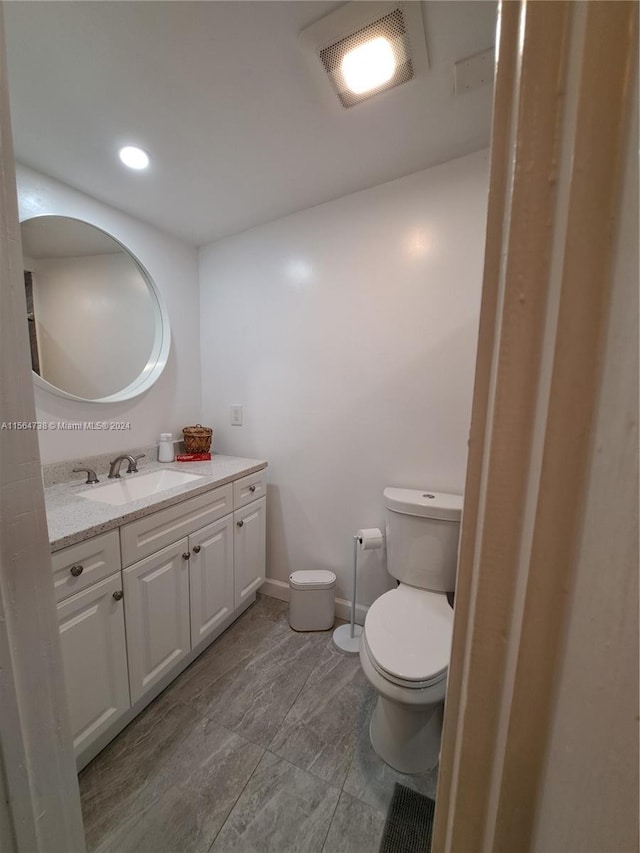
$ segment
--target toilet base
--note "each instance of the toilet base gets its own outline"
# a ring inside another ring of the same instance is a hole
[[[443,703],[439,702],[429,706],[413,708],[390,700],[380,694],[369,727],[371,743],[376,753],[393,769],[406,774],[418,774],[434,768],[439,761],[443,714]]]

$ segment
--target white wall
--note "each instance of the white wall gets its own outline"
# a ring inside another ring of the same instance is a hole
[[[84,457],[152,444],[161,431],[173,431],[179,435],[182,426],[201,421],[200,351],[198,333],[198,262],[196,249],[136,219],[25,167],[19,166],[17,172],[20,220],[42,214],[55,214],[82,219],[106,231],[127,246],[149,272],[165,302],[170,319],[172,342],[168,364],[156,384],[141,397],[121,403],[104,404],[76,402],[59,397],[36,387],[35,394],[38,419],[48,421],[129,421],[132,429],[120,432],[72,431],[43,431],[39,433],[41,458],[43,463],[65,460],[80,460]],[[142,176],[132,176],[132,180],[139,180]]]
[[[383,487],[393,485],[462,493],[464,479],[482,273],[488,177],[488,152],[484,151],[284,218],[207,246],[200,252],[201,334],[204,420],[215,429],[214,448],[219,451],[269,459],[268,576],[283,581],[296,569],[329,568],[338,574],[338,596],[350,598],[352,535],[359,527],[384,526]],[[358,602],[367,605],[390,585],[381,552],[364,553]],[[244,426],[230,427],[229,406],[236,403],[244,405]]]

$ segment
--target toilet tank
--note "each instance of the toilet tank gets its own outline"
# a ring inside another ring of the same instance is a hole
[[[386,516],[387,569],[389,573],[401,582],[415,587],[438,592],[454,591],[455,585],[460,521],[463,501],[462,496],[427,491],[396,488],[385,488],[384,493]]]

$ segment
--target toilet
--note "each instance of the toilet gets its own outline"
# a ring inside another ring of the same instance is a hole
[[[461,496],[419,490],[385,488],[387,570],[399,582],[399,586],[377,598],[367,613],[360,643],[360,658],[364,673],[379,695],[370,725],[370,738],[374,750],[389,765],[401,773],[414,774],[431,769],[438,763],[444,701],[453,627],[453,610],[446,595],[455,588],[459,530],[463,500]]]

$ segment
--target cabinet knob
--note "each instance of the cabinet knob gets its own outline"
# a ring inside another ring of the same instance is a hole
[[[201,549],[201,546],[199,545],[195,545],[192,550],[196,554],[200,553]]]
[[[113,593],[113,599],[116,601],[120,601],[123,597],[123,592],[122,590],[118,590]]]
[[[190,552],[184,552],[182,555],[183,560],[188,560],[190,557]]]
[[[79,564],[77,564],[72,566],[71,565],[70,572],[73,577],[77,577],[81,575],[83,571],[83,565]]]
[[[244,521],[243,520],[239,520],[237,523],[237,525],[239,528],[243,527],[244,523]]]
[[[252,485],[250,486],[249,487],[249,491],[253,493],[254,493],[256,489],[256,485]]]

